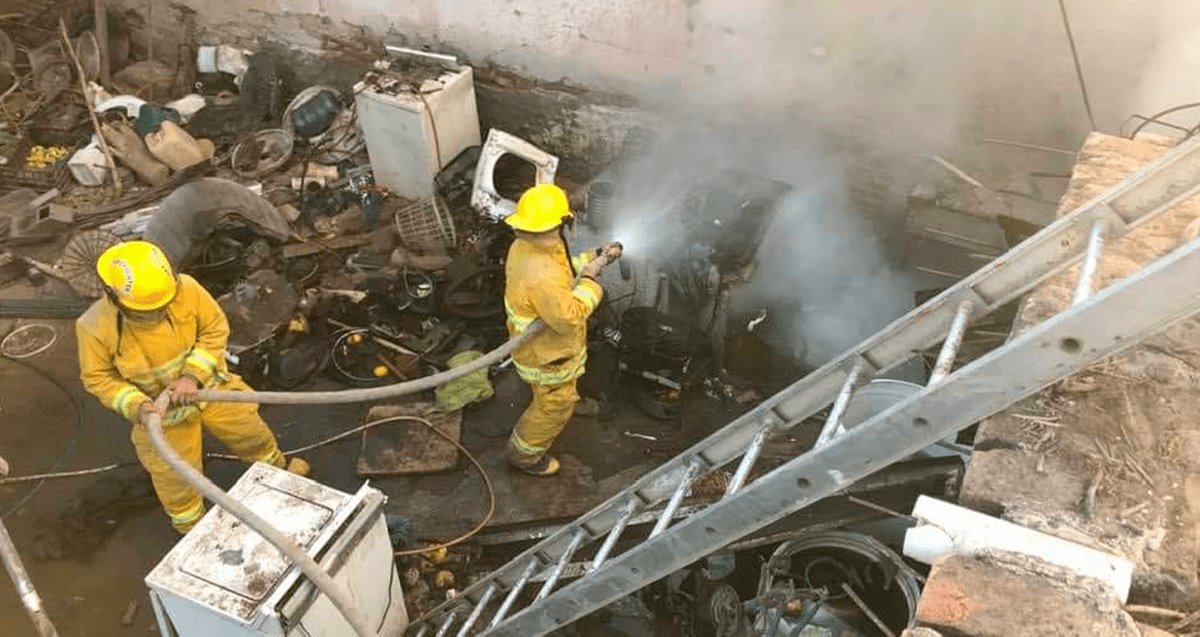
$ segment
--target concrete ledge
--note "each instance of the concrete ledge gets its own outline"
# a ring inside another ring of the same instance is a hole
[[[1119,602],[1102,584],[1024,557],[997,554],[978,558],[948,555],[933,566],[917,610],[917,625],[936,630],[946,637],[966,636],[991,637],[1042,637],[1055,636],[1136,637],[1141,634],[1133,619],[1121,609]]]

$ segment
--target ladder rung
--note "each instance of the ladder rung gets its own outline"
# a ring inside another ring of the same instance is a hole
[[[435,634],[435,637],[445,637],[449,632],[457,616],[457,611],[450,611],[444,618]]]
[[[733,476],[728,483],[724,497],[729,497],[735,494],[742,488],[765,445],[766,438],[771,428],[767,426],[760,429],[743,456]]]
[[[470,630],[478,620],[485,608],[490,602],[492,598],[498,590],[498,585],[493,581],[485,590],[481,597],[474,607],[457,634],[457,637],[466,637]]]
[[[950,373],[965,335],[966,329],[974,309],[974,305],[971,301],[965,300],[959,304],[944,342],[940,350],[927,384],[931,386],[940,382],[944,377]]]
[[[679,507],[687,493],[692,483],[699,474],[702,462],[695,458],[688,466],[681,481],[672,494],[666,506],[660,515],[647,539],[652,539],[663,532],[669,525],[676,511]]]
[[[1073,304],[1077,304],[1085,300],[1092,294],[1098,269],[1104,246],[1107,223],[1105,219],[1101,218],[1094,221],[1089,232],[1087,245],[1073,297]]]
[[[608,557],[618,541],[621,535],[639,508],[641,499],[635,494],[629,498],[605,540],[593,559],[591,572],[598,570]]]
[[[559,557],[551,572],[536,597],[535,601],[545,598],[553,589],[567,564],[581,545],[588,536],[586,529],[581,528],[576,531],[567,547]]]
[[[526,567],[505,598],[490,622],[489,628],[494,627],[502,621],[515,602],[518,596],[533,574],[540,562],[538,558],[534,555]]]
[[[841,432],[841,419],[855,390],[864,365],[861,360],[856,362],[847,375],[843,384],[835,400],[825,423],[815,443],[813,448],[821,448]]]

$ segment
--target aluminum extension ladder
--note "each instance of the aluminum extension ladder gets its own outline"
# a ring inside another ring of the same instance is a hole
[[[417,619],[411,632],[416,635],[539,635],[568,624],[763,527],[843,489],[849,485],[1200,309],[1200,239],[1192,241],[1093,295],[1094,279],[1105,241],[1117,238],[1200,190],[1200,136],[1189,141],[1047,227],[986,266],[643,477],[622,492],[557,531],[472,586]],[[1011,301],[1083,258],[1073,304],[1060,314],[1021,333],[983,357],[951,371],[967,324]],[[921,391],[846,431],[839,421],[855,388],[872,376],[888,370],[942,341],[929,384]],[[748,479],[768,436],[802,421],[833,404],[814,448],[753,480]],[[671,524],[693,481],[740,458],[723,498]],[[648,538],[618,555],[613,551],[630,520],[666,501]],[[573,556],[593,542],[601,542],[585,575],[561,587],[556,587]],[[542,580],[532,602],[520,609],[527,585]]]

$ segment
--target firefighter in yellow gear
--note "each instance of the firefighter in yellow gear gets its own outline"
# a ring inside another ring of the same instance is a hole
[[[186,404],[202,386],[236,391],[250,389],[239,377],[229,372],[223,357],[230,329],[225,315],[210,294],[190,276],[175,273],[164,253],[155,245],[142,241],[130,241],[108,248],[97,261],[97,271],[106,288],[106,296],[96,302],[77,320],[76,329],[82,383],[101,403],[133,422],[131,439],[140,462],[149,473],[157,495],[176,530],[186,534],[206,512],[202,496],[168,466],[153,448],[144,424],[151,412],[160,414],[167,442],[192,466],[202,471],[202,433],[207,430],[246,462],[265,462],[303,475],[308,473],[308,464],[298,458],[287,464],[274,436],[254,404]],[[171,392],[171,408],[159,413],[152,400],[165,390]]]
[[[517,373],[532,389],[532,401],[515,426],[508,442],[507,454],[510,464],[532,475],[549,476],[558,472],[560,464],[548,451],[567,424],[579,399],[576,389],[577,380],[584,372],[587,355],[587,321],[602,299],[603,289],[596,279],[602,268],[620,256],[620,244],[613,243],[604,248],[570,257],[561,226],[572,218],[566,193],[554,184],[539,184],[526,191],[519,200],[515,212],[504,219],[514,229],[516,237],[509,250],[506,262],[505,305],[509,334],[519,335],[538,318],[545,322],[547,328],[513,353],[513,360]]]

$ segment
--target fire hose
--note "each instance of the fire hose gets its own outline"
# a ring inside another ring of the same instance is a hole
[[[240,502],[230,496],[182,459],[164,438],[160,415],[151,414],[146,425],[152,445],[168,465],[182,478],[222,509],[244,523],[272,544],[294,563],[335,606],[360,637],[376,637],[377,633],[369,624],[361,609],[345,587],[335,581],[303,548]],[[425,391],[503,361],[519,346],[540,332],[546,325],[538,319],[521,334],[479,358],[461,366],[423,378],[382,387],[333,391],[303,392],[273,392],[202,390],[195,397],[195,401],[224,402],[250,402],[262,404],[324,404],[368,402]],[[165,391],[154,403],[165,411],[171,398]]]
[[[200,390],[194,397],[195,402],[218,402],[272,404],[340,404],[370,402],[402,396],[433,389],[446,383],[502,362],[521,345],[542,331],[546,325],[540,319],[533,322],[524,332],[480,357],[463,365],[442,372],[405,382],[379,387],[342,390],[301,392],[279,391],[258,391]]]
[[[180,476],[207,498],[261,535],[296,565],[333,604],[348,622],[359,637],[377,637],[377,631],[370,626],[360,607],[346,588],[337,582],[301,547],[293,540],[207,479],[203,474],[184,461],[165,439],[160,414],[152,413],[147,418],[146,426],[152,445],[165,462]],[[169,406],[170,394],[164,391],[154,403],[163,411]]]

